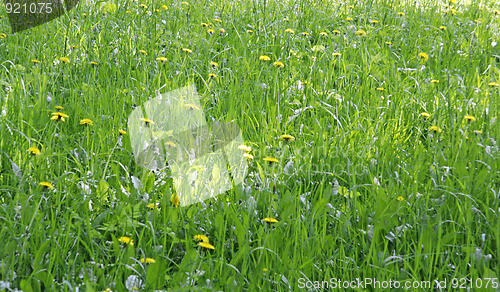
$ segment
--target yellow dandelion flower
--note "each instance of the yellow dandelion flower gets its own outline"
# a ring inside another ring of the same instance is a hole
[[[397,199],[399,201],[404,201],[404,198],[402,196],[398,196]]]
[[[336,30],[335,29],[332,33],[336,34],[336,35],[340,34],[340,31]]]
[[[185,1],[181,2],[182,5],[189,5],[189,3]]]
[[[61,112],[55,112],[50,115],[52,115],[51,120],[59,121],[63,121],[64,122],[66,118],[69,118],[69,116]]]
[[[164,143],[166,144],[165,145],[172,148],[176,148],[177,146],[174,142],[168,141]]]
[[[40,182],[39,185],[40,186],[46,189],[50,189],[50,190],[54,189],[54,187],[50,182],[44,181],[42,182]]]
[[[500,10],[494,9],[496,10],[491,11],[496,15],[500,14]]]
[[[344,20],[348,21],[352,21],[354,19],[350,17],[348,17]]]
[[[263,219],[264,222],[269,223],[276,223],[280,222],[276,219],[271,217],[267,217]]]
[[[433,83],[439,83],[439,80],[432,79],[430,82]]]
[[[263,268],[263,271],[266,272],[269,270],[267,268]]]
[[[140,261],[142,263],[151,264],[156,262],[154,259],[150,258],[145,258],[147,259],[141,258]]]
[[[273,65],[274,67],[283,68],[284,66],[284,64],[282,62],[278,61],[274,62]]]
[[[490,86],[495,87],[499,87],[499,83],[495,82],[491,82],[487,84]]]
[[[321,31],[319,35],[322,36],[328,36],[328,33],[323,31],[322,33]]]
[[[253,30],[246,30],[248,31],[246,32],[250,34],[254,32]]]
[[[287,134],[283,134],[285,135],[282,135],[278,138],[285,141],[287,142],[296,140],[295,139],[295,137]]]
[[[193,237],[193,239],[194,241],[201,242],[209,243],[209,238],[206,236],[202,234],[198,234]]]
[[[159,207],[159,203],[149,203],[151,204],[147,204],[146,207],[150,209],[154,209]]]
[[[418,55],[419,58],[424,60],[424,62],[427,62],[429,59],[429,57],[427,53],[422,52],[421,51]]]
[[[342,54],[337,52],[332,54],[334,55],[332,56],[337,57],[341,57]]]
[[[285,29],[286,34],[287,33],[294,34],[294,30],[290,28],[286,28],[288,29]]]
[[[218,67],[220,65],[216,62],[211,62],[210,65],[214,67]]]
[[[242,145],[238,146],[238,149],[242,150],[246,152],[248,152],[252,151],[252,148],[249,146],[245,145]]]
[[[479,18],[475,20],[474,20],[477,24],[481,24],[483,21],[483,19]]]
[[[168,10],[168,9],[167,5],[162,5],[162,9],[164,10]]]
[[[386,90],[382,87],[378,87],[377,89],[376,87],[376,90],[382,92]]]
[[[144,9],[146,9],[148,6],[144,4],[140,4],[140,7]]]
[[[0,33],[0,39],[2,39],[6,37],[7,35],[4,33]]]
[[[36,64],[40,63],[42,62],[36,59],[32,59],[31,61]]]
[[[140,50],[139,52],[144,55],[148,55],[148,53],[144,50]]]
[[[214,246],[209,243],[205,242],[200,242],[199,241],[198,246],[205,248],[205,249],[209,249],[214,250],[215,248]]]
[[[60,110],[64,110],[64,107],[60,106],[55,106],[56,109],[60,111]]]
[[[259,60],[262,61],[270,61],[271,60],[270,57],[266,56],[267,55],[263,55],[259,57]]]
[[[219,34],[221,35],[225,33],[225,29],[223,28],[219,28]]]
[[[120,135],[126,135],[127,133],[127,132],[121,129],[118,130],[118,131]]]
[[[482,134],[483,132],[480,130],[474,130],[474,133],[478,134]]]
[[[389,46],[393,45],[392,44],[392,42],[386,41],[385,44]]]
[[[365,36],[367,35],[366,31],[365,31],[361,29],[357,31],[354,33],[358,36]]]
[[[199,107],[197,105],[191,104],[185,104],[184,106],[191,110],[199,110]]]
[[[254,156],[248,153],[244,153],[243,156],[244,157],[248,159],[248,160],[252,160],[254,157]]]
[[[457,2],[457,0],[449,0],[449,3],[454,4],[458,3]]]
[[[467,115],[463,118],[470,122],[476,121],[476,118],[474,116],[470,115]]]
[[[446,31],[448,29],[444,26],[440,26],[439,29],[443,31]]]
[[[165,62],[169,60],[165,57],[159,57],[155,59],[158,61]]]
[[[214,21],[217,22],[222,23],[222,20],[218,18],[215,18]]]
[[[118,237],[118,241],[122,243],[126,243],[125,244],[133,246],[134,245],[133,241],[130,237],[124,236],[119,238]]]
[[[215,30],[213,29],[209,29],[208,28],[207,33],[211,34],[215,33]]]
[[[146,127],[147,126],[150,124],[153,124],[151,125],[155,124],[154,121],[151,120],[147,118],[140,118],[139,120],[145,123]]]
[[[263,158],[263,160],[269,162],[270,164],[273,163],[277,163],[280,161],[275,158],[271,157],[265,157],[267,158]]]
[[[288,22],[290,21],[288,17],[287,17],[282,20]]]
[[[310,34],[307,32],[301,32],[301,35],[305,36],[309,36]]]
[[[88,119],[82,119],[79,124],[81,125],[85,125],[92,126],[93,124],[92,120]]]
[[[172,194],[170,200],[172,204],[173,202],[174,207],[178,207],[180,202],[179,198],[176,193],[174,193]]]
[[[60,57],[59,60],[64,63],[69,63],[70,61],[71,60],[67,57]]]
[[[405,13],[403,12],[398,12],[397,15],[400,16],[405,16]]]
[[[436,126],[432,126],[429,128],[429,132],[430,131],[437,133],[441,133],[442,131],[442,129]]]
[[[99,65],[99,63],[94,61],[92,61],[91,60],[90,65],[95,66]]]
[[[373,24],[377,24],[380,22],[377,20],[371,20],[370,23]]]
[[[445,11],[445,15],[446,13],[447,15],[451,13],[452,15],[456,15],[456,11],[457,13],[456,9],[451,8],[451,9]]]
[[[159,12],[161,11],[158,9],[153,10],[158,13]]]
[[[209,73],[208,76],[208,78],[215,78],[217,75],[214,73]]]
[[[27,150],[27,152],[31,152],[29,153],[34,156],[37,155],[41,155],[41,150],[40,152],[39,148],[35,147],[29,147]]]
[[[129,14],[132,12],[128,10],[127,9],[126,13]]]
[[[208,27],[208,24],[206,23],[201,22],[203,23],[199,24],[203,27]]]
[[[187,53],[192,53],[192,50],[191,50],[187,48],[184,48],[181,50]]]
[[[426,112],[422,112],[421,114],[420,112],[420,116],[425,117],[423,118],[428,119],[430,116],[430,114]]]

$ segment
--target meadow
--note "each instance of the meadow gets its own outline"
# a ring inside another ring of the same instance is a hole
[[[0,291],[288,291],[322,291],[329,284],[367,278],[401,283],[400,287],[351,286],[348,291],[455,291],[460,287],[475,291],[498,291],[500,247],[500,120],[500,3],[492,1],[304,1],[241,1],[219,0],[187,1],[128,0],[112,2],[82,2],[63,17],[26,31],[12,35],[4,5],[0,8]],[[195,85],[208,122],[235,122],[243,132],[249,168],[245,181],[213,199],[180,208],[169,171],[149,171],[135,163],[126,122],[131,112],[153,97],[189,85]]]

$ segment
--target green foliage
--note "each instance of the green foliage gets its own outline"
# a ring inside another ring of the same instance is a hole
[[[62,18],[13,36],[9,31],[6,12],[0,9],[0,106],[0,279],[12,288],[27,291],[92,291],[161,290],[176,291],[211,290],[288,291],[300,289],[300,279],[353,281],[357,278],[373,278],[379,281],[431,281],[437,291],[435,280],[499,278],[500,236],[500,153],[499,148],[500,62],[500,15],[494,13],[500,8],[489,2],[381,1],[235,1],[159,2],[149,1],[82,3]],[[128,135],[117,130],[127,130],[128,115],[150,97],[195,83],[208,121],[235,122],[242,130],[245,144],[252,147],[246,182],[208,201],[180,208],[171,201],[176,194],[169,171],[150,172],[137,166]],[[201,247],[193,236],[206,235],[214,249]],[[64,121],[50,119],[56,111],[69,115]],[[25,151],[30,147],[38,147],[40,156]],[[284,133],[295,137],[294,141],[279,139]],[[81,119],[91,119],[94,125],[80,125]],[[40,182],[50,182],[54,188],[40,186]],[[275,218],[278,222],[266,223],[263,218]],[[283,69],[272,64],[277,61],[283,62]],[[274,157],[278,162],[263,161],[267,157]],[[265,54],[271,61],[258,60]],[[366,36],[355,34],[362,29]]]

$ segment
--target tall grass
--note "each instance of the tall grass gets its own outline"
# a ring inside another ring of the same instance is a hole
[[[0,279],[4,290],[40,291],[85,289],[89,291],[140,289],[144,290],[299,290],[304,282],[374,278],[380,281],[432,281],[433,289],[438,289],[434,280],[468,279],[475,284],[478,278],[499,278],[498,264],[500,241],[500,154],[499,150],[500,50],[498,3],[403,2],[399,6],[390,1],[216,1],[191,2],[167,1],[84,3],[55,21],[12,36],[5,11],[1,11],[0,37]],[[122,135],[117,130],[126,128],[128,115],[147,100],[192,83],[202,98],[203,109],[209,121],[235,122],[242,130],[246,144],[253,148],[249,174],[244,184],[216,198],[183,208],[170,201],[175,192],[169,173],[148,171],[135,164],[128,134]],[[196,234],[205,234],[215,249],[206,251],[192,239]],[[50,120],[57,105],[69,116],[65,122]],[[277,138],[286,133],[297,139],[287,143]],[[30,155],[28,147],[39,147],[42,155]],[[85,117],[93,121],[92,127],[78,124]],[[280,160],[273,165],[262,160],[267,156]],[[264,217],[278,218],[278,223],[263,223]],[[140,263],[142,258],[154,258],[155,264]],[[118,240],[130,236],[133,246]],[[53,189],[38,185],[44,181],[52,183]],[[277,60],[284,64],[283,68],[272,66]],[[271,61],[258,60],[265,54]]]

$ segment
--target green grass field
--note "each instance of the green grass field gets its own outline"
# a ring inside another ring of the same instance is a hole
[[[0,291],[239,291],[319,291],[336,283],[366,278],[400,283],[401,287],[351,286],[347,291],[455,291],[460,287],[476,291],[499,291],[500,225],[500,120],[500,3],[492,1],[463,2],[365,1],[169,1],[83,2],[58,20],[12,35],[4,5],[0,10]],[[154,96],[189,85],[195,85],[208,122],[234,122],[241,128],[246,145],[251,147],[248,175],[243,183],[212,199],[185,207],[175,206],[175,192],[169,172],[153,172],[136,165],[127,131],[128,114]],[[202,234],[211,245],[199,244]],[[296,138],[288,141],[279,138],[286,134]],[[262,160],[269,157],[277,158],[275,164]],[[278,219],[273,223],[264,222],[264,218]]]

